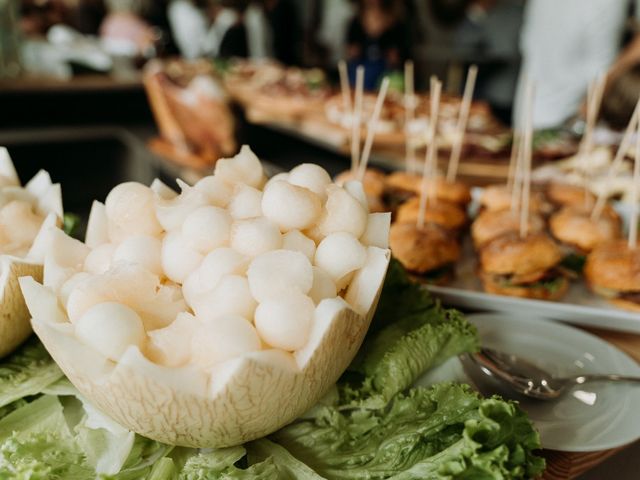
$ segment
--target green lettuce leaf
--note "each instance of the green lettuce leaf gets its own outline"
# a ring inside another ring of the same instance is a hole
[[[46,387],[63,377],[63,373],[51,358],[43,346],[37,338],[32,337],[19,349],[0,363],[0,408],[19,399],[38,394]]]
[[[395,394],[411,386],[423,372],[438,365],[451,357],[466,352],[475,351],[480,347],[476,328],[466,321],[460,312],[452,309],[444,309],[438,302],[434,302],[426,289],[411,281],[402,267],[396,262],[392,262],[372,325],[358,354],[339,383],[340,404],[372,408],[383,408]]]
[[[295,457],[329,480],[378,479],[451,479],[455,478],[502,479],[530,479],[539,474],[544,467],[544,461],[534,455],[533,450],[540,447],[538,436],[526,416],[515,404],[495,398],[484,400],[464,385],[440,384],[430,388],[417,388],[395,396],[387,408],[376,410],[357,409],[345,411],[328,406],[314,419],[295,422],[273,435],[273,439],[284,447]]]

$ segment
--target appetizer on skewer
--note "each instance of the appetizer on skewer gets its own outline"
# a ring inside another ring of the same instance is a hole
[[[503,235],[519,232],[521,223],[520,212],[514,211],[510,208],[498,210],[485,210],[480,213],[473,222],[471,226],[471,235],[473,243],[476,249],[479,249],[493,240]],[[532,233],[540,233],[545,231],[546,225],[543,217],[539,214],[535,212],[530,212],[527,219],[527,230]]]
[[[569,282],[564,274],[558,268],[563,257],[562,252],[558,245],[545,233],[532,233],[522,238],[518,233],[514,232],[497,238],[484,246],[480,252],[480,276],[485,290],[490,293],[527,298],[553,300],[560,298],[565,294],[569,286]]]
[[[563,264],[578,273],[582,270],[581,266],[584,265],[585,256],[599,245],[619,239],[622,233],[622,223],[620,217],[612,207],[607,205],[598,218],[592,219],[591,210],[577,205],[563,208],[549,218],[550,233],[562,246],[566,257]]]
[[[450,281],[453,277],[455,266],[461,255],[461,248],[455,235],[434,223],[426,223],[422,226],[418,226],[415,222],[404,223],[396,222],[391,225],[389,242],[394,257],[408,270],[419,275],[429,283],[442,284]]]
[[[466,227],[468,219],[466,212],[456,204],[437,200],[428,203],[423,209],[422,213],[423,215],[422,221],[426,223],[433,223],[438,225],[444,229],[455,234],[459,233]],[[396,222],[401,223],[416,223],[419,221],[421,208],[420,203],[420,198],[414,197],[398,207],[396,214]]]
[[[631,248],[627,240],[618,240],[597,246],[588,256],[584,268],[585,280],[593,292],[606,298],[615,306],[628,310],[640,312],[640,249],[636,246]]]

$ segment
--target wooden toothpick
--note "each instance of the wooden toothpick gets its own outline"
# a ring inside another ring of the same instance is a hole
[[[415,145],[411,136],[410,128],[415,116],[415,101],[414,78],[414,66],[413,61],[409,60],[405,62],[404,71],[405,90],[404,95],[405,119],[405,151],[406,157],[405,168],[408,173],[416,173]]]
[[[437,152],[437,144],[436,137],[439,108],[442,83],[433,76],[431,80],[430,97],[430,120],[428,134],[428,144],[422,174],[422,178],[420,192],[419,211],[417,223],[418,228],[424,228],[424,220],[427,204],[427,199],[435,197],[435,188],[428,189],[428,181],[435,176]]]
[[[360,143],[362,110],[364,77],[364,67],[358,66],[356,69],[356,82],[355,89],[354,108],[351,114],[351,119],[352,123],[351,128],[351,171],[353,175],[356,175],[358,167],[358,163],[360,156]]]
[[[454,182],[456,177],[462,149],[464,134],[466,130],[470,108],[473,96],[478,69],[476,65],[472,65],[468,71],[464,92],[455,134],[454,143],[451,152],[446,179],[449,183]]]
[[[528,235],[530,194],[531,176],[532,140],[533,131],[532,122],[532,116],[534,88],[530,81],[527,86],[526,93],[525,122],[525,126],[523,150],[523,181],[522,196],[520,216],[520,237],[524,238]]]
[[[599,218],[606,204],[609,193],[609,187],[612,181],[616,171],[618,171],[633,140],[633,135],[638,127],[638,122],[640,118],[640,100],[639,98],[633,113],[622,139],[613,161],[610,166],[607,175],[605,183],[605,188],[598,194],[596,202],[590,217],[594,222]]]
[[[378,122],[387,93],[389,84],[389,78],[385,77],[382,82],[376,101],[373,114],[367,126],[367,134],[361,158],[359,163],[357,179],[361,181],[364,177],[367,166],[369,160],[374,138],[377,131]]]

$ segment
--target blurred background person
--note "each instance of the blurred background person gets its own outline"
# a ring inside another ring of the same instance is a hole
[[[348,27],[346,43],[346,55],[349,65],[350,75],[353,82],[356,66],[361,65],[365,67],[365,76],[364,83],[365,89],[374,89],[383,75],[389,71],[401,69],[407,56],[409,40],[403,14],[403,4],[397,0],[359,0],[355,17],[351,21]]]
[[[519,118],[526,79],[531,79],[535,84],[536,92],[534,102],[533,124],[536,129],[557,127],[578,113],[586,95],[588,84],[610,69],[615,72],[620,68],[614,64],[620,52],[628,19],[632,11],[638,16],[638,0],[532,0],[528,0],[525,10],[524,23],[520,41],[523,63],[517,88],[515,118]],[[624,63],[625,53],[618,59]]]
[[[186,0],[172,0],[168,7],[168,18],[171,30],[181,55],[188,59],[203,57],[217,57],[264,58],[271,52],[271,41],[268,31],[268,25],[261,5],[245,0],[202,0],[198,1]]]
[[[150,57],[155,55],[155,44],[159,37],[157,30],[143,17],[149,6],[148,0],[106,0],[107,14],[101,24],[99,33],[104,47],[107,52],[117,55],[133,57]]]

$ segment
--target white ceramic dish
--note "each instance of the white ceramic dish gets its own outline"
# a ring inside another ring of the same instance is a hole
[[[521,406],[528,414],[540,433],[543,448],[573,452],[587,452],[613,448],[627,444],[640,438],[640,389],[639,385],[604,383],[591,383],[575,388],[556,401],[544,402],[531,399],[519,399]],[[640,366],[631,358],[607,342],[580,330],[538,317],[529,316],[521,311],[518,316],[498,313],[468,315],[468,319],[478,327],[482,344],[508,353],[516,354],[542,367],[555,376],[566,376],[585,373],[615,373],[640,376]],[[466,374],[459,359],[454,358],[423,376],[417,383],[425,386],[443,380],[466,382],[474,385],[472,378]],[[483,388],[483,394],[492,393]]]

